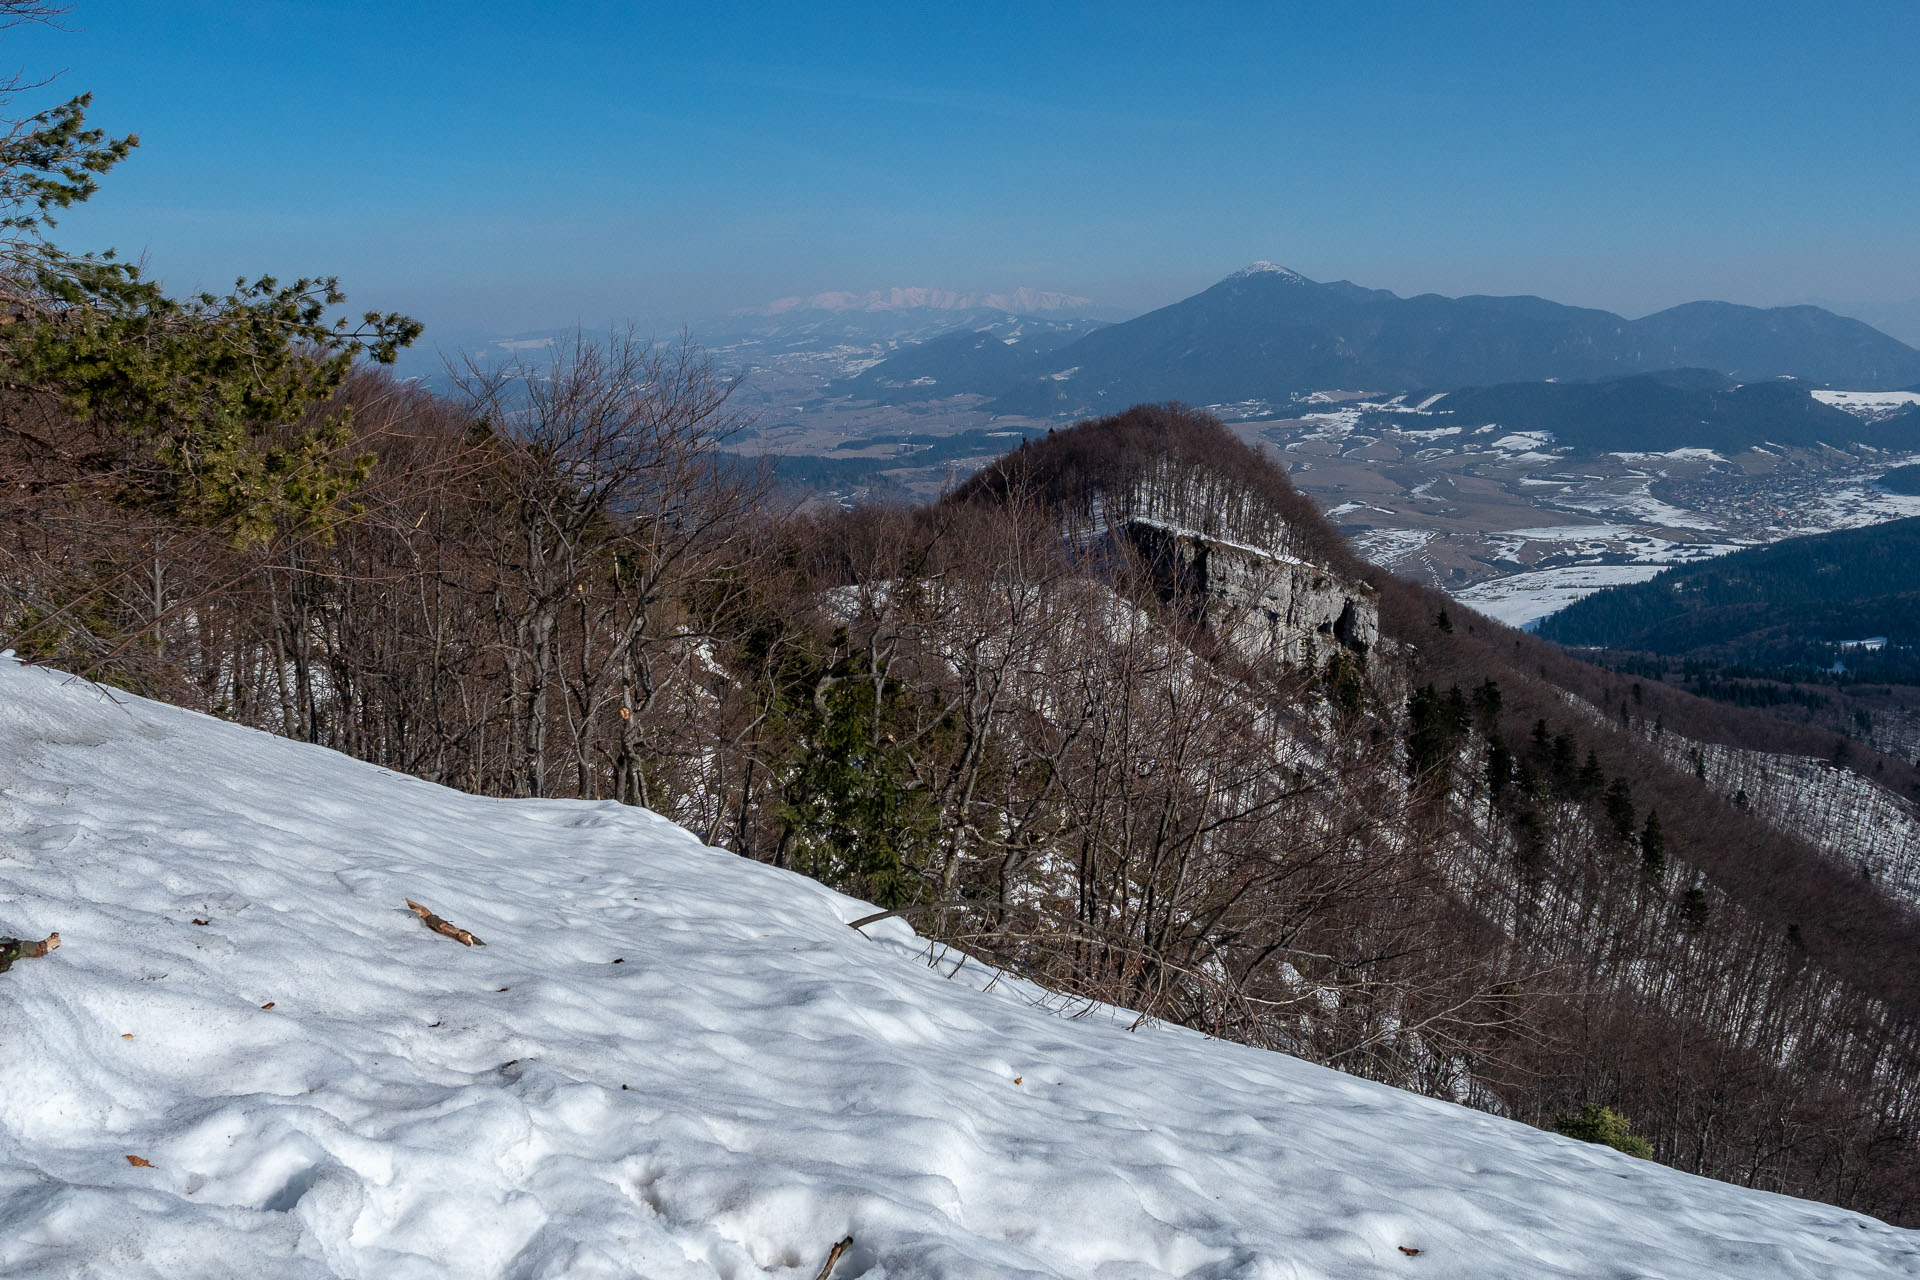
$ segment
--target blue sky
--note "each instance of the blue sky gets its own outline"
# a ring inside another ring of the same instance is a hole
[[[1397,291],[1531,293],[1638,314],[1697,296],[1765,304],[1812,298],[1883,303],[1920,298],[1920,4],[1478,4],[906,4],[670,5],[76,0],[65,31],[0,32],[0,64],[63,71],[56,90],[95,92],[97,122],[142,135],[143,146],[61,230],[66,243],[143,254],[171,286],[223,285],[239,274],[337,273],[357,305],[408,310],[442,332],[637,320],[666,326],[789,294],[920,284],[962,289],[1054,288],[1137,310],[1178,299],[1255,257]]]

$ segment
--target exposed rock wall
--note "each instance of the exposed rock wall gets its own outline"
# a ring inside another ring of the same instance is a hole
[[[1241,544],[1138,518],[1127,522],[1123,535],[1160,576],[1164,597],[1188,601],[1221,638],[1246,657],[1318,666],[1337,650],[1364,656],[1379,643],[1379,614],[1375,591],[1365,584],[1343,580],[1327,568]]]

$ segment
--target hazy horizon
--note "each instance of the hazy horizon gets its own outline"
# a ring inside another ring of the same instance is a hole
[[[1772,305],[1815,299],[1920,342],[1920,171],[1897,160],[1920,144],[1920,85],[1906,64],[1920,21],[1911,4],[1863,3],[1814,17],[1791,5],[1631,5],[1565,13],[1493,4],[1327,11],[1226,4],[1176,18],[1154,5],[1042,10],[990,4],[936,16],[848,3],[779,14],[726,5],[658,11],[584,4],[559,17],[493,3],[354,12],[303,3],[139,5],[78,0],[63,30],[9,29],[6,53],[32,76],[65,69],[32,103],[92,90],[95,122],[144,144],[59,231],[64,244],[144,256],[171,288],[224,287],[237,275],[338,274],[354,306],[405,310],[439,333],[528,330],[629,318],[654,328],[693,323],[790,295],[920,286],[966,291],[1059,290],[1134,314],[1186,297],[1255,258],[1399,293],[1532,294],[1636,317],[1695,298]]]

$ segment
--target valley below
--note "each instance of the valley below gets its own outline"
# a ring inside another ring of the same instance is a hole
[[[1559,446],[1548,433],[1494,427],[1421,429],[1416,414],[1393,414],[1407,425],[1376,425],[1381,415],[1362,413],[1368,401],[1287,417],[1247,417],[1228,423],[1237,433],[1280,454],[1295,484],[1312,496],[1365,557],[1385,568],[1442,588],[1464,603],[1511,626],[1526,626],[1603,587],[1646,580],[1670,565],[1696,562],[1748,546],[1920,514],[1920,499],[1881,489],[1877,478],[1909,457],[1872,448],[1762,446],[1731,454],[1685,447],[1665,452],[1602,452]]]
[[[1120,323],[1063,294],[963,299],[971,308],[928,308],[918,295],[828,296],[717,322],[700,332],[750,423],[732,447],[764,464],[795,493],[831,505],[932,500],[1017,443],[1137,401],[1183,400],[1217,417],[1244,441],[1271,453],[1366,558],[1510,625],[1528,627],[1592,592],[1747,547],[1920,514],[1920,499],[1883,488],[1880,477],[1920,455],[1920,392],[1908,387],[1920,355],[1864,325],[1811,308],[1757,309],[1698,302],[1634,321],[1527,298],[1405,298],[1340,282],[1321,284],[1270,263],[1255,263],[1189,299]]]
[[[1382,567],[1444,590],[1467,606],[1509,625],[1527,627],[1597,589],[1647,580],[1667,566],[1709,559],[1745,547],[1920,514],[1920,497],[1891,492],[1876,483],[1887,471],[1920,455],[1866,446],[1763,445],[1733,452],[1686,446],[1662,452],[1593,450],[1560,445],[1550,433],[1526,428],[1424,426],[1419,403],[1333,389],[1287,407],[1258,402],[1204,406],[1242,439],[1273,454],[1365,558]],[[829,503],[931,499],[1022,439],[1039,437],[1065,423],[1053,419],[993,413],[981,394],[887,405],[825,394],[829,381],[878,358],[867,347],[848,347],[834,357],[808,352],[753,363],[741,371],[740,401],[755,418],[750,438],[737,445]],[[1840,392],[1821,395],[1864,419],[1902,397]]]

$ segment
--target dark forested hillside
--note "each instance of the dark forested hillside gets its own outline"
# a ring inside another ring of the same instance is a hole
[[[1762,666],[1829,667],[1843,651],[1857,662],[1887,663],[1896,654],[1920,646],[1920,517],[1786,541],[1667,571],[1644,583],[1609,588],[1579,601],[1544,621],[1539,634],[1562,644],[1651,652]],[[1883,639],[1886,645],[1863,651],[1857,642]]]
[[[1540,630],[1545,638],[1592,651],[1593,660],[1651,682],[1669,682],[1719,701],[1763,709],[1779,719],[1880,746],[1904,779],[1907,761],[1920,758],[1920,517],[1851,530],[1788,540],[1664,572],[1648,582],[1601,591],[1545,620]],[[1823,748],[1811,742],[1800,751],[1818,756]],[[1857,747],[1831,744],[1825,750],[1847,753]],[[1904,780],[1897,785],[1903,794],[1919,794]]]
[[[1471,427],[1494,423],[1507,429],[1550,431],[1558,444],[1593,451],[1662,451],[1682,447],[1708,448],[1734,453],[1759,445],[1797,446],[1863,444],[1892,449],[1920,449],[1920,411],[1910,408],[1870,423],[1817,400],[1803,383],[1784,380],[1741,384],[1709,370],[1680,369],[1591,382],[1529,382],[1458,390],[1425,406],[1435,421]]]
[[[1920,494],[1920,464],[1911,464],[1895,468],[1882,475],[1877,483],[1887,491],[1904,495]]]

